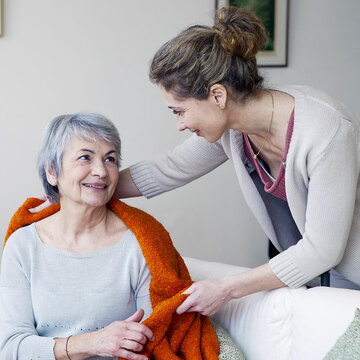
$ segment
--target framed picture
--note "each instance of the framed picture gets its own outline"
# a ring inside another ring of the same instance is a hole
[[[248,9],[253,12],[263,21],[267,35],[267,41],[257,56],[257,61],[259,66],[263,66],[282,67],[287,66],[288,38],[288,24],[289,0],[216,0],[215,3],[216,10],[225,6],[234,6]]]

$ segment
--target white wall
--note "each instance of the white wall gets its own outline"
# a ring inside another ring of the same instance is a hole
[[[180,142],[189,135],[176,132],[174,119],[163,103],[158,89],[147,80],[147,73],[150,59],[160,45],[188,25],[196,23],[211,24],[213,16],[214,0],[145,0],[131,1],[107,0],[3,0],[4,14],[4,35],[0,40],[0,153],[1,175],[0,238],[4,237],[11,215],[26,197],[42,194],[34,163],[42,131],[48,121],[58,114],[87,110],[100,112],[109,117],[119,128],[123,143],[123,165],[127,166],[137,161],[155,156]],[[175,244],[182,254],[206,259],[251,266],[262,263],[266,258],[266,238],[244,204],[231,164],[225,164],[209,175],[183,188],[151,200],[139,199],[127,201],[150,212],[162,222],[172,235]],[[359,0],[292,0],[290,10],[289,67],[264,70],[269,84],[280,83],[309,84],[323,89],[338,97],[355,112],[360,113],[358,84],[360,77],[360,46],[358,42],[360,5]]]

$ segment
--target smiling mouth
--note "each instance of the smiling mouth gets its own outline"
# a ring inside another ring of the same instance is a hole
[[[103,184],[104,185],[95,184],[91,184],[85,183],[83,184],[85,187],[99,189],[103,189],[107,188],[107,185]]]

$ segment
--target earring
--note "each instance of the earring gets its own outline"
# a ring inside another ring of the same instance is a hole
[[[223,105],[222,103],[220,106],[221,109],[224,109],[225,107],[224,103]]]

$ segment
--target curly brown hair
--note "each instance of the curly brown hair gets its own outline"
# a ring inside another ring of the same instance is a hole
[[[217,83],[223,85],[238,98],[243,100],[258,93],[258,89],[262,89],[263,79],[259,74],[255,56],[266,40],[265,30],[261,20],[248,10],[234,7],[223,7],[216,12],[214,27],[198,25],[187,28],[174,38],[164,44],[156,53],[151,64],[149,76],[151,81],[164,87],[167,91],[171,91],[178,99],[195,98],[201,100],[208,97],[211,86]]]

